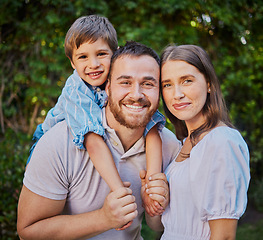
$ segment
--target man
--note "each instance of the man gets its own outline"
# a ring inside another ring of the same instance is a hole
[[[140,228],[144,210],[142,206],[141,187],[139,172],[146,167],[144,140],[143,134],[146,125],[157,108],[159,100],[159,57],[153,50],[141,44],[134,42],[129,42],[114,53],[106,91],[109,97],[108,103],[103,112],[103,124],[106,133],[105,140],[112,153],[113,157],[122,180],[126,182],[126,187],[120,188],[112,192],[100,176],[89,159],[87,151],[81,151],[72,144],[72,136],[65,122],[59,123],[48,131],[38,142],[26,171],[18,206],[18,219],[17,228],[21,239],[78,239],[82,238],[107,239],[141,239]],[[163,168],[165,169],[169,162],[175,158],[179,149],[179,142],[170,131],[165,128],[160,133],[163,143]],[[162,180],[156,180],[156,190],[154,196],[161,204],[168,201],[165,192],[169,190]],[[116,227],[124,230],[116,231]]]

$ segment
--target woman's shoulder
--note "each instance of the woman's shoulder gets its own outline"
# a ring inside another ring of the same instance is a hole
[[[220,146],[221,148],[230,144],[246,145],[246,143],[242,136],[238,130],[227,126],[225,125],[219,125],[207,133],[197,145],[200,143],[201,146],[211,146],[209,145],[216,146]]]
[[[207,163],[211,161],[212,163],[215,159],[219,159],[223,162],[234,161],[239,161],[244,158],[246,162],[249,161],[249,150],[247,145],[245,141],[239,131],[233,128],[226,126],[218,126],[210,131],[209,133],[205,135],[201,141],[193,148],[190,154],[191,158],[198,158],[200,163],[200,158]]]

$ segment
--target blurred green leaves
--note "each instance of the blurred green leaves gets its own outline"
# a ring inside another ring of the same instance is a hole
[[[69,27],[80,15],[99,14],[108,17],[118,32],[119,45],[123,45],[127,39],[141,42],[152,47],[160,54],[163,48],[170,43],[185,44],[197,44],[206,49],[211,57],[222,85],[222,90],[229,108],[231,118],[248,143],[251,155],[252,185],[255,180],[262,181],[263,167],[262,155],[263,151],[263,105],[263,48],[262,44],[263,34],[261,27],[263,23],[263,0],[257,0],[214,0],[165,0],[161,1],[147,0],[130,1],[120,0],[79,0],[75,1],[43,0],[36,1],[30,0],[2,0],[0,13],[0,140],[1,194],[7,194],[0,206],[0,221],[2,233],[8,224],[15,226],[13,216],[16,198],[12,195],[21,183],[23,167],[28,154],[29,140],[37,124],[43,121],[45,114],[55,103],[67,78],[72,72],[69,60],[65,57],[63,44],[65,35]],[[172,125],[168,121],[167,126],[172,130]],[[257,182],[256,186],[262,186]]]

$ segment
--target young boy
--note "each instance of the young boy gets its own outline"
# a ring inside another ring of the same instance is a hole
[[[65,54],[69,59],[74,70],[73,74],[68,78],[56,105],[49,111],[43,124],[38,125],[34,135],[34,140],[38,141],[42,135],[58,122],[65,120],[72,133],[75,145],[80,149],[86,149],[95,167],[112,191],[123,186],[110,151],[103,139],[104,131],[102,124],[102,114],[101,110],[105,105],[107,101],[107,96],[104,90],[107,77],[109,72],[111,56],[118,46],[116,31],[107,18],[93,15],[78,18],[69,29],[66,35],[65,42]],[[161,146],[162,144],[157,129],[162,129],[165,123],[165,117],[157,111],[147,126],[145,131],[146,141],[147,176],[157,172],[161,172],[162,157]],[[35,143],[32,148],[31,155],[34,148]],[[28,161],[30,161],[30,155]]]

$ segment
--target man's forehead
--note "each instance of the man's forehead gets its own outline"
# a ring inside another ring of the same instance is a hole
[[[155,78],[159,79],[159,73],[160,69],[158,64],[154,58],[148,55],[137,56],[123,55],[125,56],[121,56],[117,59],[115,61],[113,64],[111,71],[111,75],[120,74],[127,74],[132,76],[133,74],[138,73],[151,76],[151,75],[155,76]]]

